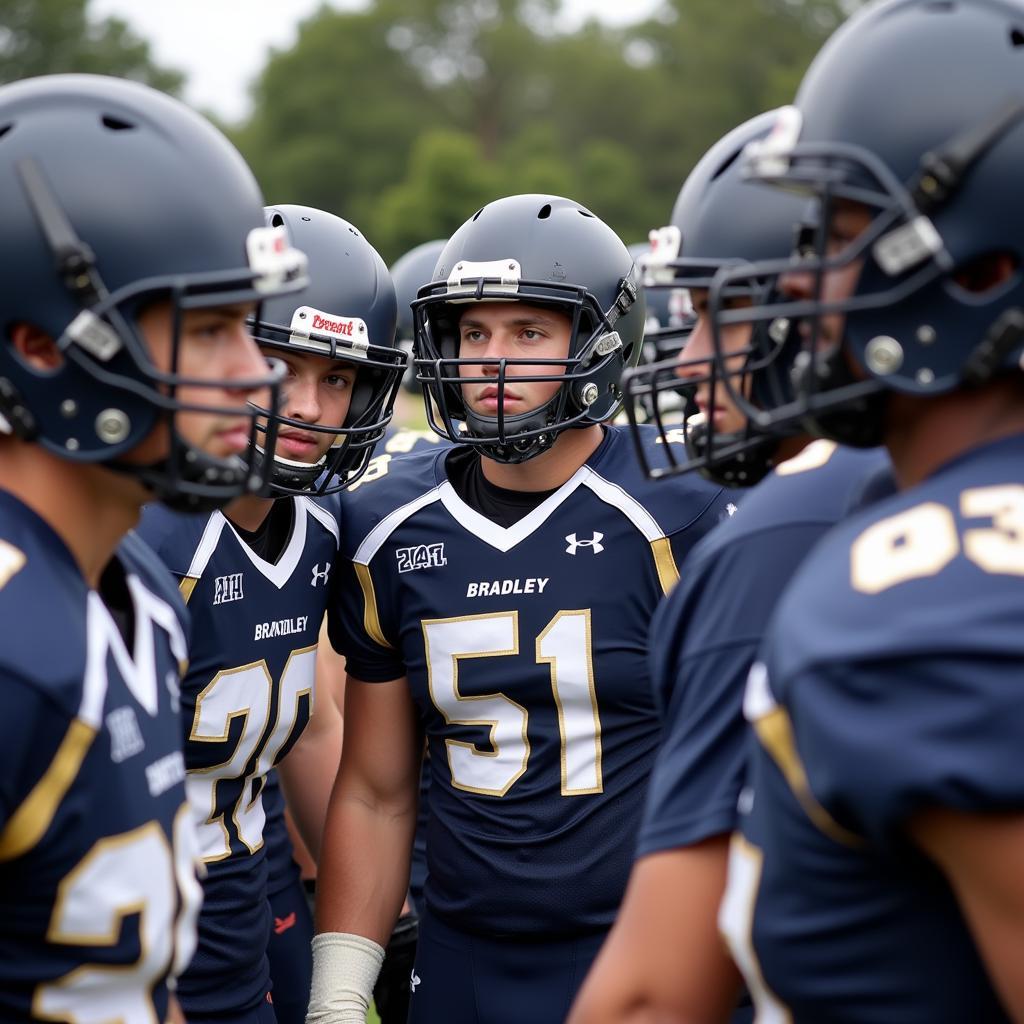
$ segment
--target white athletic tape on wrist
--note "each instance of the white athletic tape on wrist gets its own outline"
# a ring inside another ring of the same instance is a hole
[[[357,934],[329,932],[316,935],[312,942],[312,984],[306,1024],[364,1024],[375,984],[384,959],[384,950],[378,943]]]

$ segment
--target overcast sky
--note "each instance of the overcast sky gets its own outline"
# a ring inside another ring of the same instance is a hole
[[[295,40],[297,24],[318,8],[322,0],[92,0],[89,11],[99,18],[113,14],[123,18],[149,43],[158,62],[187,73],[185,98],[195,106],[212,111],[228,121],[237,121],[247,116],[249,105],[247,86],[262,68],[269,48],[285,49]],[[643,18],[658,5],[658,0],[564,0],[570,28],[592,14],[612,24]],[[364,0],[330,0],[333,7],[350,9],[365,6]]]

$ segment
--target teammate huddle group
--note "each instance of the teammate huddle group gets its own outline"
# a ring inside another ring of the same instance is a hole
[[[686,178],[670,220],[637,259],[591,211],[564,197],[522,194],[490,203],[402,269],[416,280],[407,309],[379,255],[350,223],[315,208],[264,205],[248,167],[215,128],[175,101],[123,80],[55,75],[1,88],[0,605],[0,1020],[362,1024],[376,984],[381,1018],[421,1024],[1024,1020],[1023,703],[1013,688],[1024,652],[1024,277],[1024,202],[1024,6],[1017,0],[882,0],[849,19],[813,61],[793,105],[752,119],[714,145]],[[410,317],[412,387],[425,395],[431,442],[389,433],[407,362],[397,322]],[[295,827],[317,864],[316,937],[285,837],[278,773]]]

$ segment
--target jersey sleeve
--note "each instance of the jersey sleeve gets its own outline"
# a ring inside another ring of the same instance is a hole
[[[885,846],[902,842],[904,825],[918,812],[939,807],[971,813],[1024,810],[1024,774],[1021,770],[1021,738],[1024,734],[1024,703],[1020,698],[1020,661],[1016,658],[976,652],[834,664],[812,670],[793,680],[789,691],[795,741],[814,796],[841,823]]]
[[[652,685],[666,723],[651,779],[637,850],[638,856],[691,844],[733,830],[747,756],[748,731],[742,708],[747,674],[781,593],[803,556],[821,535],[824,526],[789,525],[696,551],[694,559],[683,565],[681,583],[661,605],[652,622],[649,647]]]
[[[737,508],[737,500],[734,492],[724,489],[719,489],[704,506],[697,516],[668,535],[676,565],[680,566],[697,543],[720,523],[730,518]]]
[[[380,594],[374,584],[370,568],[344,559],[338,573],[332,575],[332,592],[328,607],[328,630],[332,647],[346,658],[346,671],[355,678],[367,682],[386,682],[406,676],[406,668],[400,652],[394,645],[396,638],[385,634],[381,612]]]
[[[742,717],[743,679],[757,647],[746,641],[680,659],[664,669],[672,680],[655,679],[655,684],[669,693],[664,732],[649,783],[646,804],[637,846],[637,857],[696,843],[732,830],[735,824],[737,801],[743,778],[747,732]]]
[[[64,711],[22,678],[6,669],[0,669],[0,690],[3,694],[3,713],[0,717],[0,860],[5,859],[8,843],[19,844],[7,830],[12,818],[51,768],[66,737],[72,720]]]

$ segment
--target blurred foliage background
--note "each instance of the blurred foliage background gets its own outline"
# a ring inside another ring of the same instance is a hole
[[[494,197],[518,192],[545,191],[572,196],[606,220],[628,241],[645,239],[649,228],[665,224],[681,183],[700,154],[723,133],[751,115],[789,101],[811,57],[858,0],[665,0],[652,18],[615,30],[591,20],[572,33],[555,29],[560,0],[372,0],[363,11],[338,11],[326,5],[302,23],[294,47],[272,53],[253,86],[253,113],[243,125],[223,125],[251,164],[269,201],[303,203],[336,212],[360,226],[389,263],[420,241],[447,236],[477,208]],[[180,95],[182,74],[154,63],[147,43],[117,18],[90,18],[87,0],[0,0],[0,82],[54,71],[87,71],[127,76]]]

